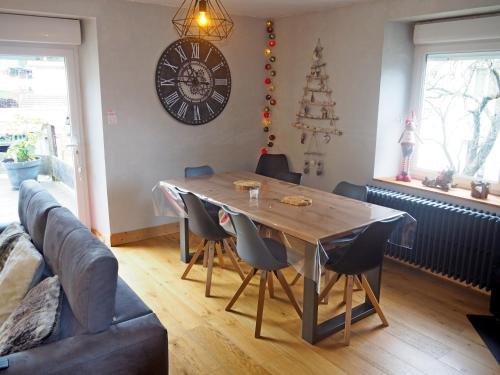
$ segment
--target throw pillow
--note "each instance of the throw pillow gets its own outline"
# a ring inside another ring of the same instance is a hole
[[[15,244],[20,236],[24,236],[25,238],[29,239],[29,235],[25,231],[21,224],[17,223],[12,223],[5,228],[3,232],[0,233],[0,271],[2,270],[7,259]]]
[[[32,243],[24,237],[20,237],[8,257],[4,267],[0,272],[0,325],[5,321],[27,293],[35,278],[41,278],[44,265],[43,257],[36,249]]]
[[[0,327],[0,356],[2,356],[33,348],[41,344],[44,339],[50,335],[56,324],[60,313],[61,286],[57,275],[45,279],[32,289],[28,293],[25,297],[8,318]]]

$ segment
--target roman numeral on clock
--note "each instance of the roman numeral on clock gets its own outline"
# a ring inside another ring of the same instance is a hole
[[[175,91],[169,95],[165,98],[164,99],[165,104],[170,107],[172,107],[179,99],[179,95],[177,91]]]
[[[177,112],[177,115],[180,117],[185,118],[186,113],[188,108],[188,104],[186,102],[182,102],[182,103]]]
[[[175,84],[174,78],[167,79],[161,78],[160,79],[160,85],[163,86],[174,86]]]
[[[220,63],[213,67],[212,66],[212,71],[215,72],[224,66],[224,64],[225,63],[221,62]]]
[[[228,83],[227,79],[223,78],[225,79],[216,78],[214,81],[215,85],[218,86],[227,86]]]
[[[176,52],[178,53],[182,63],[187,60],[187,57],[183,49],[182,50],[182,46],[177,46],[179,47],[175,47]]]
[[[214,90],[211,97],[213,99],[221,104],[225,101],[225,97],[216,91]]]
[[[215,112],[213,110],[207,102],[206,104],[207,110],[209,111],[210,115],[214,115]]]
[[[166,59],[165,58],[164,65],[169,67],[170,68],[175,72],[177,72],[178,66],[176,66],[172,64]]]
[[[191,58],[194,59],[199,59],[199,43],[191,43],[192,50],[192,54]]]
[[[196,104],[193,108],[193,117],[194,121],[200,121],[201,119],[199,107]]]

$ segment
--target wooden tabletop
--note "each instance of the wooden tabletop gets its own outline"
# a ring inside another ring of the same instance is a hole
[[[248,172],[231,172],[207,176],[170,179],[160,183],[194,193],[200,197],[220,206],[225,205],[235,211],[243,213],[255,221],[305,241],[312,244],[344,235],[355,229],[361,228],[374,222],[394,217],[403,214],[400,211],[385,207],[358,201],[308,187],[289,183]],[[243,179],[255,180],[261,182],[258,200],[250,200],[248,191],[236,189],[232,182]],[[281,198],[289,195],[301,195],[312,199],[312,205],[303,207],[289,205],[280,202]]]

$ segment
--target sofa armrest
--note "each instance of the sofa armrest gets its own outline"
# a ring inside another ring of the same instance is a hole
[[[5,370],[0,370],[0,375],[27,374],[49,375],[56,374],[70,374],[74,375],[83,374],[153,374],[164,375],[168,373],[167,331],[153,313],[114,325],[109,329],[101,333],[75,336],[25,351],[5,356],[9,361],[9,368]]]

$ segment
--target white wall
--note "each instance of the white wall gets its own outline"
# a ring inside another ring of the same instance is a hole
[[[264,41],[264,21],[245,17],[235,17],[235,32],[227,42],[218,44],[229,64],[232,75],[232,93],[226,108],[218,118],[206,125],[195,127],[180,124],[167,114],[157,98],[154,83],[154,75],[157,61],[166,46],[178,38],[171,24],[175,9],[160,6],[127,2],[119,0],[0,0],[0,9],[23,13],[71,16],[82,19],[95,19],[95,34],[92,21],[83,21],[84,39],[81,65],[97,52],[99,59],[98,71],[95,66],[82,68],[85,120],[90,154],[88,158],[92,207],[97,216],[92,217],[93,226],[105,235],[154,226],[166,222],[165,218],[154,218],[151,200],[151,189],[158,180],[182,175],[184,166],[210,164],[217,171],[254,169],[263,137],[259,119],[262,97],[262,48]],[[118,125],[107,125],[105,114],[110,107],[117,113]],[[95,76],[98,72],[101,84],[96,86]],[[101,213],[109,208],[109,219]],[[101,100],[100,111],[94,107]],[[99,153],[102,142],[104,153]],[[101,173],[105,167],[105,177]]]
[[[305,178],[305,184],[329,191],[341,180],[348,180],[357,183],[372,183],[377,141],[377,121],[381,129],[395,125],[399,117],[409,109],[403,109],[408,98],[398,98],[394,103],[394,112],[387,111],[393,93],[380,97],[380,88],[391,86],[390,63],[382,73],[382,63],[384,52],[387,61],[397,57],[399,64],[408,60],[409,52],[400,46],[409,36],[408,26],[388,22],[399,21],[412,22],[420,20],[486,12],[499,9],[500,2],[491,0],[379,0],[336,9],[326,12],[276,20],[277,46],[277,97],[280,101],[273,115],[274,130],[277,135],[277,151],[287,153],[290,157],[294,168],[299,171],[302,167],[306,146],[301,145],[299,140],[301,131],[290,127],[299,108],[298,101],[302,97],[305,78],[311,64],[312,53],[317,39],[321,38],[331,86],[337,103],[336,111],[340,119],[337,126],[344,130],[344,135],[323,146],[326,152],[325,173],[323,177],[309,176]],[[398,155],[400,148],[398,141],[399,129],[395,138],[387,139],[381,131],[378,141],[380,147],[393,147],[395,151],[386,154]],[[387,32],[392,38],[384,51],[384,36]],[[400,93],[408,84],[408,78],[397,87]],[[406,74],[411,71],[411,67],[392,74]],[[379,115],[379,100],[383,107]],[[401,35],[393,34],[400,28]]]

